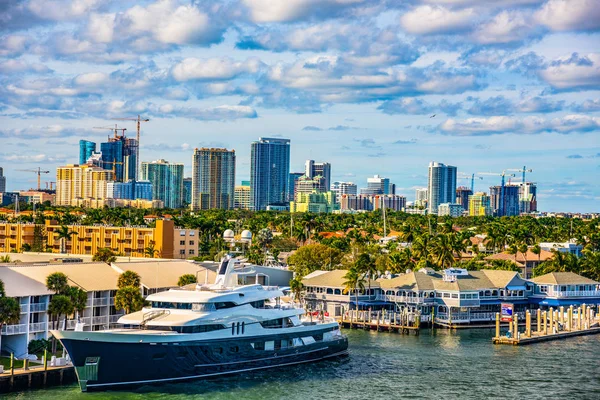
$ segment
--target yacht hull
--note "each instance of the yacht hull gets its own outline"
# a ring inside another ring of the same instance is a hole
[[[120,389],[145,385],[207,378],[271,368],[311,362],[347,355],[348,342],[346,336],[337,336],[330,340],[304,344],[298,341],[299,336],[282,335],[241,338],[201,340],[186,340],[180,335],[175,335],[167,341],[153,343],[146,340],[123,342],[115,341],[95,340],[93,332],[86,332],[85,337],[67,332],[60,332],[58,336],[74,364],[82,391],[91,391],[113,389]],[[269,343],[264,349],[264,344],[272,341],[281,345],[270,349]]]

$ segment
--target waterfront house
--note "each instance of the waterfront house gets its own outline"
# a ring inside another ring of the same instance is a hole
[[[383,299],[388,302],[393,303],[396,311],[420,312],[423,315],[429,315],[431,310],[436,304],[434,280],[439,280],[443,276],[429,268],[424,268],[418,271],[406,273],[390,279],[382,278],[378,280],[383,294]]]
[[[491,261],[494,260],[506,260],[515,263],[521,270],[521,276],[529,280],[533,275],[533,269],[541,263],[554,257],[554,253],[542,249],[539,255],[532,252],[530,248],[526,253],[517,252],[516,254],[510,254],[507,252],[498,253],[485,257],[485,260]]]
[[[571,272],[552,272],[529,280],[534,284],[534,290],[529,299],[531,303],[537,304],[541,308],[555,307],[586,304],[600,304],[600,282],[598,282]]]

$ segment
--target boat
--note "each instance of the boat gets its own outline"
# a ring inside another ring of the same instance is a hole
[[[307,314],[300,306],[282,300],[283,294],[278,288],[259,285],[238,286],[234,259],[227,255],[220,263],[214,284],[199,284],[189,289],[174,289],[149,295],[146,299],[149,305],[139,311],[122,316],[118,321],[119,328],[103,331],[55,331],[51,332],[64,346],[75,368],[81,391],[105,390],[206,378],[313,362],[348,355],[348,339],[341,333],[338,322],[324,315]]]

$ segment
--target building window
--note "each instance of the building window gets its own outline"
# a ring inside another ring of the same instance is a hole
[[[180,241],[180,245],[183,246],[185,245],[185,241]]]
[[[193,246],[195,242],[192,240],[190,242],[189,240],[189,245]]]
[[[180,236],[184,236],[186,235],[186,231],[184,230],[180,230],[179,232]]]
[[[195,254],[195,252],[192,248],[191,250],[190,248],[189,253],[191,255]]]
[[[185,255],[185,250],[183,249],[181,250],[180,251],[180,255]]]
[[[189,236],[195,236],[195,231],[191,230],[190,232],[189,230]]]

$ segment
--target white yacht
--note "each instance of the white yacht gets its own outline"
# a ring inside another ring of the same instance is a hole
[[[325,316],[304,318],[305,311],[301,308],[282,303],[280,290],[259,285],[236,286],[237,278],[233,270],[234,260],[228,257],[221,262],[215,283],[211,285],[197,285],[195,290],[176,289],[154,294],[146,297],[151,306],[119,318],[123,328],[105,331],[84,332],[80,331],[51,331],[66,349],[75,367],[82,391],[101,390],[154,383],[189,380],[310,362],[347,355],[348,339],[340,333],[338,322]]]

